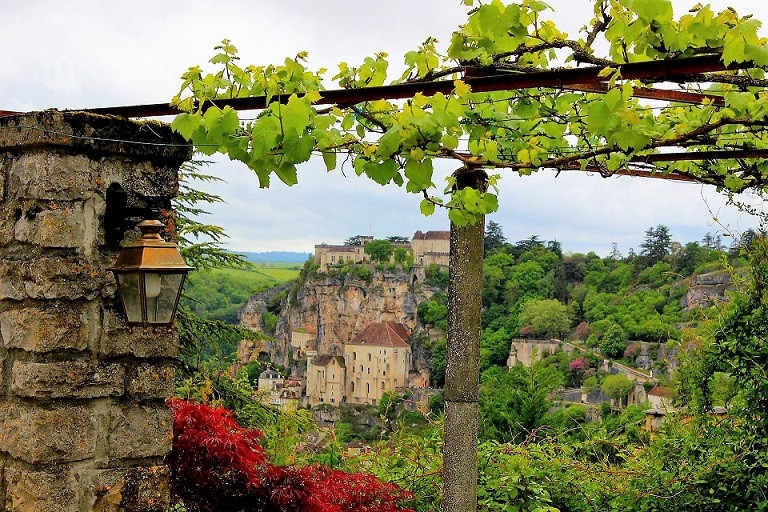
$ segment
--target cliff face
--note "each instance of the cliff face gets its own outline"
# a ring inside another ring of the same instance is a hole
[[[728,301],[727,292],[732,292],[735,288],[731,275],[726,271],[717,271],[692,277],[689,290],[683,297],[680,302],[681,309],[688,310],[697,307],[708,307],[715,304]]]
[[[426,287],[412,284],[413,276],[404,272],[373,272],[370,283],[350,273],[345,276],[318,274],[308,279],[283,301],[282,310],[277,322],[274,342],[267,343],[266,349],[274,362],[288,366],[294,373],[302,375],[306,368],[304,360],[295,360],[291,350],[291,331],[301,329],[318,334],[314,349],[321,354],[343,355],[343,345],[370,324],[380,322],[400,322],[410,330],[417,328],[417,306],[421,301],[430,299],[434,291]],[[261,319],[269,301],[277,292],[272,290],[251,297],[239,314],[241,325],[261,331]],[[427,367],[422,357],[416,358],[419,347],[413,346],[415,371]]]

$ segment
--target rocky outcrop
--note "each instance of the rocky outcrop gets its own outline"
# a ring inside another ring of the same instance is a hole
[[[304,360],[295,359],[291,346],[291,332],[300,329],[317,334],[314,348],[319,354],[343,355],[343,345],[370,324],[382,322],[400,322],[410,330],[418,330],[417,305],[432,296],[435,290],[413,282],[413,275],[404,272],[373,271],[370,280],[362,279],[351,272],[344,276],[339,275],[317,274],[308,278],[302,284],[295,284],[283,302],[274,335],[275,341],[264,344],[273,362],[285,365],[300,376],[306,368]],[[260,331],[262,327],[262,318],[268,303],[280,290],[273,289],[250,298],[239,314],[241,325]],[[425,359],[427,355],[422,347],[413,345],[414,372],[429,367]],[[412,340],[424,338],[415,333]]]
[[[693,276],[690,281],[690,287],[688,292],[681,298],[680,305],[684,310],[689,310],[696,307],[708,307],[718,303],[728,301],[727,292],[731,291],[735,288],[731,274],[724,270],[715,272]]]

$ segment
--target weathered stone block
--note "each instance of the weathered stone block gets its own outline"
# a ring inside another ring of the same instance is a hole
[[[91,509],[94,512],[161,512],[167,510],[170,500],[169,476],[167,468],[163,466],[144,467],[111,470],[101,470],[91,475],[91,486],[94,490],[95,500]]]
[[[77,511],[76,494],[72,480],[66,470],[53,473],[38,471],[33,471],[12,467],[8,467],[5,474],[6,492],[6,512],[49,512],[53,511],[62,512]]]
[[[169,453],[171,448],[173,417],[172,411],[166,405],[138,405],[116,406],[112,409],[110,419],[108,431],[108,455],[113,458],[128,458],[132,459],[150,457],[163,457]]]
[[[104,356],[134,355],[139,358],[177,358],[179,353],[178,344],[178,334],[174,331],[168,332],[164,329],[157,330],[149,329],[146,333],[139,326],[130,332],[123,320],[115,310],[105,310],[100,345],[100,353]]]
[[[125,373],[123,366],[116,364],[97,364],[89,362],[70,361],[47,363],[40,363],[15,361],[11,371],[11,392],[18,396],[34,398],[77,398],[84,399],[110,396],[114,397],[122,395],[124,391]]]
[[[60,153],[55,150],[36,150],[23,153],[18,156],[9,168],[8,183],[8,188],[11,195],[19,198],[53,200],[70,200],[83,199],[97,187],[94,182],[93,161],[86,155],[76,155]]]
[[[46,309],[34,308],[27,308],[10,310],[0,313],[0,334],[5,348],[18,348],[26,351],[42,353],[60,349],[69,349],[82,350],[86,348],[90,339],[96,336],[91,324],[98,326],[98,308],[93,304],[83,306],[82,309],[60,305]]]
[[[26,298],[26,294],[23,281],[23,273],[24,267],[23,262],[15,260],[0,260],[0,300],[10,299],[13,300],[22,300]]]
[[[102,292],[107,293],[115,289],[114,277],[99,264],[84,258],[74,257],[70,258],[38,258],[24,265],[24,289],[29,297],[35,299],[55,299],[59,298],[73,300],[84,298],[90,300],[99,296]]]
[[[148,363],[139,365],[130,372],[127,383],[127,390],[130,395],[139,399],[165,399],[173,396],[174,388],[174,377],[176,369],[175,365],[169,364],[150,364]]]
[[[178,183],[176,179],[176,170],[171,166],[156,166],[147,161],[126,162],[124,158],[116,158],[68,154],[54,150],[44,151],[39,150],[22,154],[9,166],[8,189],[15,198],[61,201],[83,200],[89,198],[94,193],[103,193],[112,181],[122,183],[124,188],[144,197],[174,197],[178,191]]]
[[[89,407],[65,405],[50,409],[22,404],[6,403],[0,405],[0,451],[8,452],[12,457],[32,464],[79,461],[90,457],[94,454],[96,435],[96,419]]]
[[[87,239],[85,232],[86,221],[82,204],[70,204],[57,205],[51,204],[44,210],[31,217],[26,216],[18,220],[15,225],[15,240],[36,244],[48,248],[74,248],[81,247]]]

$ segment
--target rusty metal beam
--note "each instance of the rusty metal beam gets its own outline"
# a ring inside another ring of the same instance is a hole
[[[604,66],[592,66],[583,68],[563,69],[528,73],[466,78],[465,82],[469,84],[474,92],[486,92],[535,88],[564,88],[570,86],[606,83],[610,78],[599,76]],[[720,54],[679,59],[643,62],[620,65],[622,79],[636,79],[660,81],[680,81],[687,75],[754,67],[753,63],[735,63],[727,67],[722,63]],[[407,99],[418,93],[429,95],[440,93],[449,94],[455,88],[452,80],[410,83],[355,89],[340,89],[320,91],[321,97],[317,104],[340,104],[349,105],[382,99]],[[179,114],[179,110],[166,104],[141,105],[83,109],[91,113],[129,117],[147,117]],[[219,107],[229,106],[237,110],[257,110],[265,108],[267,104],[265,96],[243,98],[219,99],[214,102]],[[288,95],[273,96],[278,101],[287,101]]]
[[[724,159],[743,159],[768,158],[768,149],[752,149],[750,150],[721,150],[707,151],[685,152],[659,153],[645,156],[636,156],[630,159],[631,162],[640,163],[668,162],[673,161],[723,160]]]
[[[641,87],[633,87],[633,96],[639,98],[689,104],[703,104],[707,102],[717,106],[725,106],[725,100],[723,96],[682,91]],[[610,90],[607,84],[599,83],[593,84],[579,84],[563,87],[566,90],[585,92],[606,93]]]
[[[701,183],[690,176],[678,174],[673,171],[665,174],[656,170],[626,169],[611,171],[610,176],[623,176],[656,179],[671,181],[676,181],[694,183]],[[574,172],[593,172],[597,174],[606,171],[603,169],[599,169],[593,166],[588,166],[584,169],[577,167],[569,167],[555,170],[559,171]]]

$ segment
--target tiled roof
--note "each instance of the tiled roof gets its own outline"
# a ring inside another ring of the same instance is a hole
[[[356,335],[349,343],[351,345],[361,345],[395,347],[404,347],[406,348],[410,346],[409,341],[410,335],[406,328],[402,324],[395,322],[373,323]]]
[[[662,398],[666,398],[670,397],[674,394],[672,389],[662,387],[657,385],[647,393],[650,396],[657,396]]]
[[[415,240],[450,240],[450,231],[427,231],[425,234],[421,231],[417,231],[412,238]]]
[[[336,364],[341,367],[345,367],[345,362],[343,356],[321,355],[315,359],[314,364],[316,366],[327,366],[332,360],[336,359]]]

